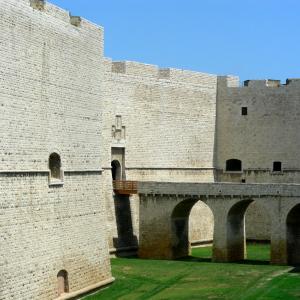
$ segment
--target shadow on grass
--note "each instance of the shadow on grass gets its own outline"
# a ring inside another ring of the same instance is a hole
[[[300,266],[298,266],[294,267],[291,271],[288,272],[291,273],[300,273]]]
[[[238,261],[232,262],[229,263],[248,265],[270,265],[270,261],[262,260],[254,260],[247,259]],[[204,258],[192,256],[181,258],[176,260],[178,261],[197,262],[204,263],[202,262],[209,263],[214,263],[211,258],[202,257]]]
[[[213,263],[211,258],[204,258],[192,256],[187,256],[187,257],[176,259],[178,261],[196,262],[200,262]]]

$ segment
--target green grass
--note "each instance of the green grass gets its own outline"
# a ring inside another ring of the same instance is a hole
[[[300,274],[291,268],[286,266],[272,266],[268,264],[269,254],[269,245],[250,245],[248,248],[248,260],[240,263],[225,263],[223,264],[210,262],[211,252],[211,247],[193,249],[193,256],[183,260],[171,261],[167,261],[132,259],[112,259],[112,270],[116,280],[114,284],[96,294],[83,298],[86,300],[115,299],[132,300],[137,299],[141,300],[152,299],[180,299],[184,300],[201,299],[208,299],[215,300],[219,299],[242,300],[257,300],[276,299],[285,300],[300,299]]]

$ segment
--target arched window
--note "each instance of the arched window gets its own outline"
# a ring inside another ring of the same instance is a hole
[[[59,296],[64,293],[68,293],[69,291],[68,274],[69,273],[65,270],[60,270],[57,275],[58,293]]]
[[[242,171],[242,164],[241,160],[235,159],[231,159],[226,161],[226,171]]]
[[[49,163],[50,175],[50,179],[55,179],[62,180],[61,164],[61,160],[60,156],[56,153],[52,153],[49,157]]]
[[[282,170],[282,163],[280,161],[276,161],[274,162],[273,163],[273,172],[281,172]]]
[[[111,162],[112,178],[114,180],[121,180],[122,178],[121,164],[120,163],[118,160],[114,160]]]

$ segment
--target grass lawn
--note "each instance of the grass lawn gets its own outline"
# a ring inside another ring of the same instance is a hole
[[[253,300],[277,299],[279,300],[300,299],[300,275],[299,270],[284,266],[272,266],[268,264],[269,254],[269,245],[248,245],[248,260],[240,263],[214,263],[210,262],[211,252],[211,247],[193,249],[193,256],[187,258],[183,260],[171,261],[146,260],[138,259],[126,259],[122,258],[112,259],[112,268],[113,274],[116,280],[111,286],[93,295],[85,297],[84,300],[117,299],[139,300],[152,299],[180,299],[184,300],[197,299],[209,299],[213,300],[222,299],[238,300],[236,299]]]

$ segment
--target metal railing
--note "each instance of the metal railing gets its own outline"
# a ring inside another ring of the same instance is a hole
[[[135,181],[129,181],[117,180],[113,180],[113,189],[116,194],[125,195],[137,194],[137,182]]]

